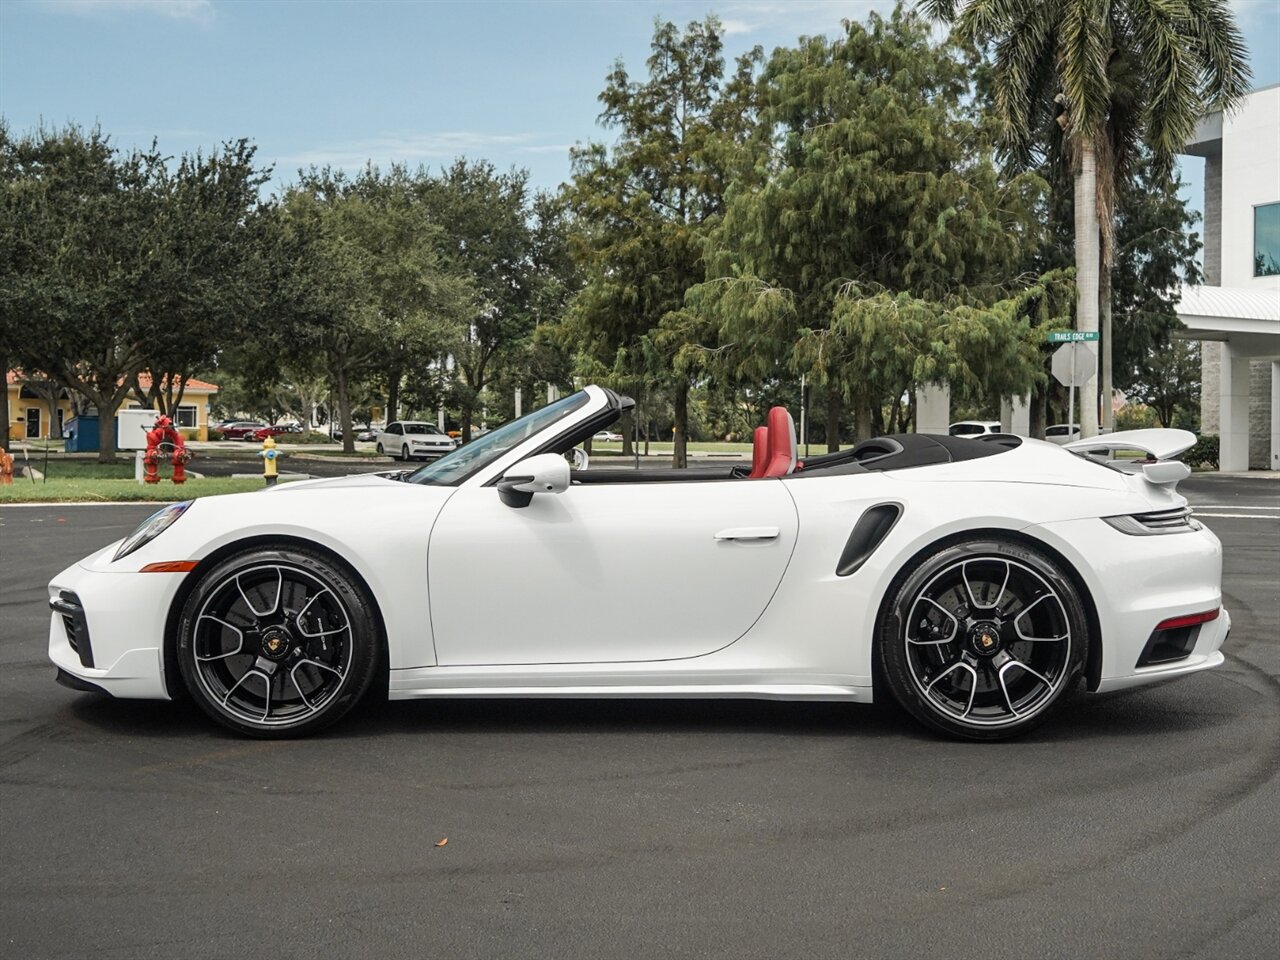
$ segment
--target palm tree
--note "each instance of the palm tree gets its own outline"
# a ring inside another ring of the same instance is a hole
[[[1117,181],[1135,144],[1145,142],[1160,162],[1168,165],[1191,136],[1200,118],[1211,111],[1232,109],[1247,92],[1250,75],[1246,48],[1226,0],[919,0],[923,10],[932,17],[953,23],[960,38],[992,49],[995,101],[1011,161],[1025,165],[1048,147],[1057,124],[1074,179],[1078,331],[1098,331],[1100,279],[1110,272],[1112,219]],[[1096,380],[1082,392],[1081,428],[1083,437],[1098,433]],[[1104,381],[1109,405],[1110,329],[1104,335]]]

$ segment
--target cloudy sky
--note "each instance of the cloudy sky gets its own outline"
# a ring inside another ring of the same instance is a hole
[[[170,154],[245,136],[258,144],[260,160],[276,165],[278,180],[289,180],[298,167],[314,163],[359,168],[367,159],[439,166],[459,155],[489,158],[501,167],[527,167],[536,186],[552,188],[568,176],[567,150],[572,143],[605,136],[595,123],[603,79],[616,58],[641,71],[655,17],[684,23],[715,12],[726,26],[726,53],[731,57],[757,44],[767,49],[794,42],[798,35],[837,31],[841,19],[892,8],[885,0],[618,0],[471,0],[467,2],[329,2],[222,0],[0,0],[0,114],[17,133],[45,123],[100,124],[122,147],[149,143],[153,135]],[[1256,86],[1280,82],[1280,0],[1235,0],[1234,5],[1250,46]]]

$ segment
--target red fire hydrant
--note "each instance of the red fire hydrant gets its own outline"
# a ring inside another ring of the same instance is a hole
[[[167,416],[162,415],[157,418],[153,427],[147,434],[147,447],[143,459],[145,467],[144,481],[149,484],[158,483],[160,479],[158,469],[159,462],[170,461],[173,466],[172,482],[177,486],[185,482],[185,465],[192,457],[192,453],[186,449],[184,439]]]

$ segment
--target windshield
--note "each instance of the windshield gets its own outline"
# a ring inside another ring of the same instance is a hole
[[[407,479],[411,482],[433,485],[456,485],[524,441],[587,403],[589,395],[584,391],[561,399],[495,429],[418,470]]]
[[[421,423],[407,422],[403,424],[403,429],[405,434],[440,434],[441,432],[435,425],[427,423]]]

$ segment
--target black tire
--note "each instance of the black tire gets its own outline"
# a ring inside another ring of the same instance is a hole
[[[239,734],[267,739],[307,736],[338,720],[364,696],[377,672],[380,655],[377,620],[371,599],[348,572],[320,554],[301,549],[258,548],[239,553],[215,565],[201,579],[183,608],[177,635],[176,656],[183,681],[192,699],[215,721]]]
[[[412,459],[409,452],[409,447],[406,445],[402,447],[402,455],[401,459],[406,462],[408,462]]]
[[[376,452],[380,455],[385,455],[385,451],[382,443],[378,441],[376,448]]]
[[[876,650],[881,673],[898,702],[921,723],[955,738],[984,741],[1006,739],[1028,732],[1061,708],[1078,682],[1089,641],[1089,621],[1077,590],[1056,562],[1029,546],[999,539],[976,539],[947,546],[918,564],[892,591],[882,611]]]

